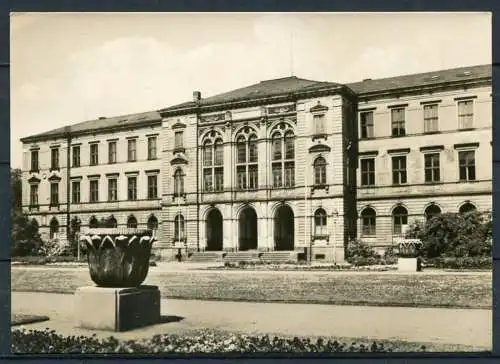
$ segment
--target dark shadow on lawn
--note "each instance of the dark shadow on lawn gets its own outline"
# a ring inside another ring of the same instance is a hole
[[[172,315],[162,315],[157,323],[162,324],[175,322],[179,322],[183,320],[185,318],[183,317]]]

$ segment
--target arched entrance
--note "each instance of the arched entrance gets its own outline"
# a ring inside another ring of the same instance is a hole
[[[206,237],[207,241],[206,250],[209,251],[221,251],[223,248],[223,219],[221,214],[219,210],[213,207],[208,214],[206,220]]]
[[[275,250],[280,251],[294,250],[294,214],[291,208],[287,205],[281,205],[276,211],[274,220],[274,234]]]
[[[245,207],[241,212],[239,218],[239,250],[242,251],[248,250],[257,249],[257,239],[258,235],[257,230],[257,215],[255,211],[252,207]]]

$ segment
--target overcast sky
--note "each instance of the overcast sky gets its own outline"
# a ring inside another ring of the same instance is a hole
[[[330,13],[250,14],[168,13],[92,14],[88,13],[56,14],[16,13],[11,16],[11,166],[21,168],[22,148],[19,138],[70,124],[99,117],[154,110],[191,99],[193,90],[200,90],[203,97],[245,86],[267,79],[289,76],[292,72],[297,77],[323,81],[348,82],[456,67],[491,63],[491,16],[487,13],[434,13],[352,14]]]

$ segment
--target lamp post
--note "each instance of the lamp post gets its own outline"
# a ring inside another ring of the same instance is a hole
[[[335,209],[332,214],[333,226],[333,244],[334,260],[335,265],[337,261],[336,250],[336,226],[338,215],[339,215],[337,210]]]

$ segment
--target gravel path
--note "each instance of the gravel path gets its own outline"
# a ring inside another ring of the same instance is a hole
[[[220,302],[189,300],[163,299],[161,304],[162,314],[174,322],[164,323],[123,333],[96,333],[100,336],[113,336],[124,339],[135,339],[161,333],[180,333],[205,328],[252,333],[269,333],[289,335],[310,336],[361,337],[367,338],[468,345],[492,349],[492,310],[390,307],[377,307],[266,303],[234,302]],[[65,335],[81,335],[95,333],[73,327],[73,295],[67,294],[24,292],[12,292],[12,313],[46,315],[50,317],[50,321],[24,326],[29,329],[50,327]]]

